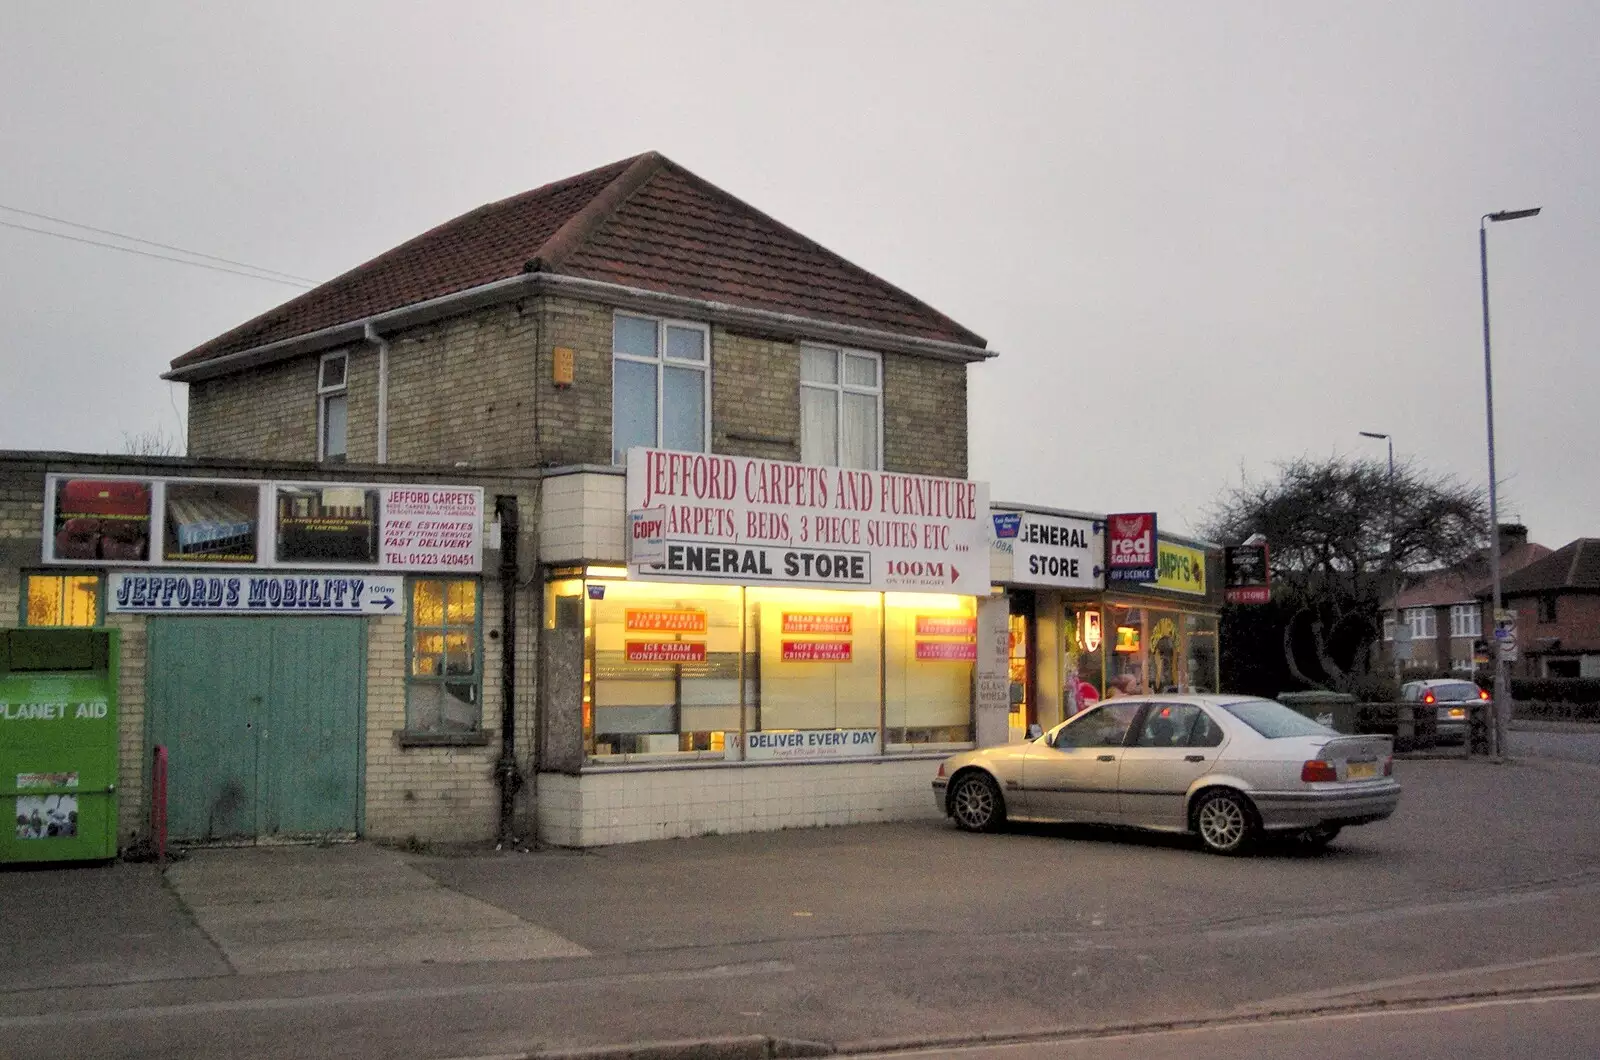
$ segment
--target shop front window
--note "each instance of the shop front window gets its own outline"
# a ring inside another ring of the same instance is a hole
[[[1011,742],[1018,742],[1026,737],[1027,717],[1029,623],[1025,615],[1011,614],[1008,619],[1008,646],[1009,702],[1008,726]]]
[[[877,593],[751,588],[746,591],[747,638],[751,646],[751,664],[748,679],[754,731],[849,730],[877,729],[880,723],[882,640],[880,597]]]
[[[972,741],[972,685],[976,659],[976,598],[944,595],[884,593],[886,657],[885,738],[889,745],[959,744]]]
[[[1203,693],[1214,693],[1219,691],[1218,619],[1213,616],[1188,614],[1184,616],[1184,649],[1187,662],[1187,684],[1184,691]]]
[[[1147,691],[1145,664],[1146,660],[1145,651],[1147,633],[1145,608],[1125,605],[1112,605],[1108,610],[1111,641],[1111,651],[1107,669],[1108,686],[1120,687],[1127,684],[1123,691],[1129,693]]]
[[[1162,693],[1186,692],[1188,684],[1186,660],[1180,649],[1180,614],[1153,610],[1147,613],[1147,691]]]
[[[718,758],[725,752],[727,735],[740,731],[740,694],[743,630],[740,588],[627,582],[596,583],[604,588],[586,599],[590,629],[588,659],[591,709],[586,712],[585,736],[588,753],[595,757],[695,753]]]
[[[1084,709],[1105,696],[1105,640],[1103,615],[1098,607],[1067,604],[1063,623],[1063,643],[1064,674],[1067,679],[1064,693],[1068,701],[1064,709],[1068,716]]]
[[[407,731],[415,733],[471,733],[481,729],[482,663],[480,649],[479,583],[470,579],[415,579],[410,584],[409,615],[411,627],[407,689]]]

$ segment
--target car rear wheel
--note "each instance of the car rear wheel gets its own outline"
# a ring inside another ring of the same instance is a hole
[[[989,774],[973,771],[957,777],[949,797],[950,813],[960,829],[975,832],[993,832],[1005,823],[1005,811],[1002,796],[998,786]]]
[[[1228,855],[1242,854],[1253,844],[1257,829],[1253,809],[1240,794],[1230,791],[1218,790],[1207,793],[1202,797],[1195,810],[1195,828],[1206,848],[1213,853]]]

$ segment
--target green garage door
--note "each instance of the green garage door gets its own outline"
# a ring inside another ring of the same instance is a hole
[[[247,618],[159,618],[150,620],[148,635],[148,705],[152,745],[165,745],[169,756],[169,832],[176,839],[219,839],[356,833],[358,829],[365,632],[365,621],[351,618]]]

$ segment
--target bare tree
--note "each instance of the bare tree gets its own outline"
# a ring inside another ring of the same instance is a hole
[[[1289,673],[1304,685],[1349,690],[1367,671],[1371,645],[1380,632],[1382,600],[1407,573],[1456,565],[1476,553],[1485,543],[1487,505],[1484,491],[1448,476],[1428,474],[1410,463],[1396,466],[1392,482],[1384,462],[1334,457],[1323,460],[1303,458],[1278,465],[1275,477],[1257,483],[1246,477],[1220,500],[1211,513],[1205,531],[1211,539],[1235,544],[1258,532],[1268,539],[1283,657]],[[1262,632],[1257,614],[1254,633],[1259,643]]]
[[[158,428],[136,433],[122,432],[122,455],[145,456],[174,456],[182,454],[182,445],[178,439],[167,434],[164,429]]]

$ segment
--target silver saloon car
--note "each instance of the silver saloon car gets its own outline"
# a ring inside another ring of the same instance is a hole
[[[940,809],[967,831],[993,831],[1009,820],[1111,824],[1198,835],[1205,847],[1220,854],[1242,853],[1263,836],[1293,837],[1315,847],[1327,845],[1344,827],[1383,820],[1396,811],[1401,787],[1392,775],[1392,737],[1342,735],[1274,701],[1230,695],[1156,695],[1116,698],[1083,711],[1033,741],[960,753],[942,762],[932,786]]]

